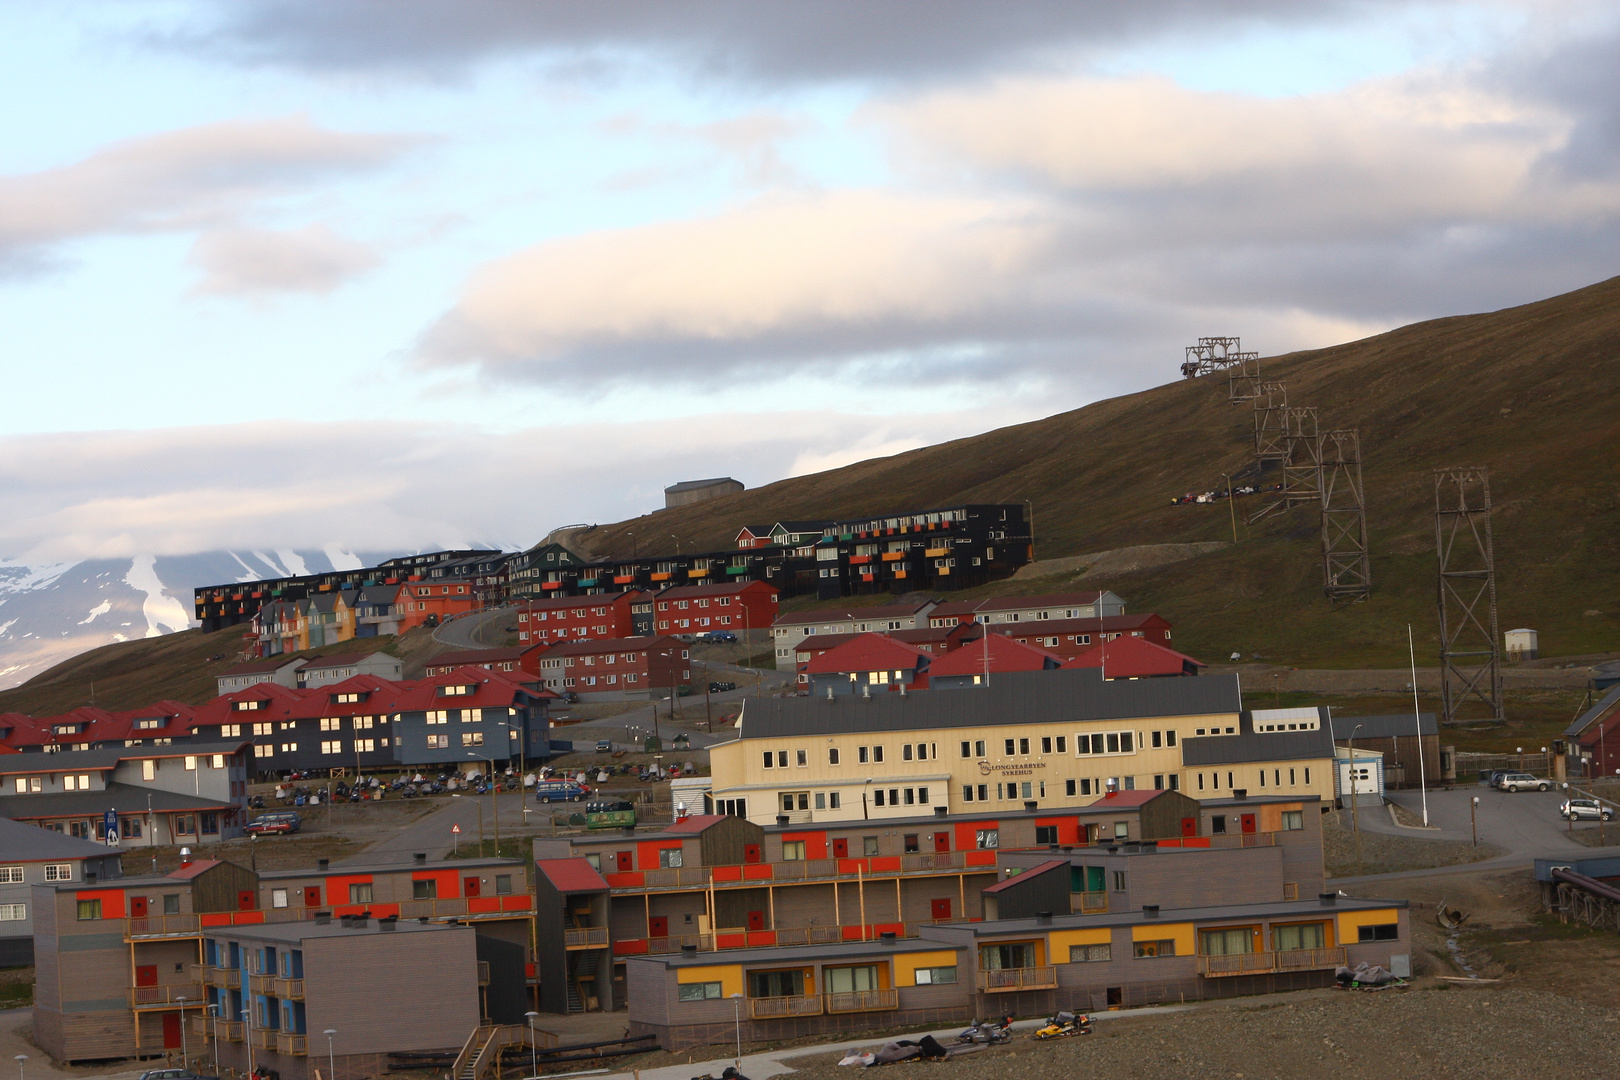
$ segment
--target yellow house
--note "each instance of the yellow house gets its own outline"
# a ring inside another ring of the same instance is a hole
[[[748,699],[737,723],[737,739],[711,748],[713,808],[761,823],[857,820],[1084,806],[1112,790],[1171,789],[1202,799],[1230,798],[1234,791],[1271,795],[1316,795],[1330,805],[1333,798],[1332,738],[1325,712],[1313,709],[1243,711],[1236,677],[1218,676],[1105,681],[1097,668],[1000,674],[987,686],[854,696]]]

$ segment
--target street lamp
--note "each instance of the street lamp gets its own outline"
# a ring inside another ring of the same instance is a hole
[[[19,1072],[19,1080],[24,1080],[24,1064],[28,1059],[28,1055],[24,1054],[19,1054],[14,1057],[18,1064]]]
[[[213,1047],[213,1072],[217,1075],[219,1071],[217,1021],[220,1005],[211,1003],[206,1008],[206,1015],[208,1022],[208,1033],[212,1035]]]
[[[1362,852],[1359,828],[1358,772],[1354,752],[1354,737],[1363,725],[1358,724],[1353,727],[1348,740],[1350,763],[1350,781],[1352,805],[1353,830],[1355,838],[1356,859],[1358,876],[1362,871]]]
[[[525,1017],[527,1021],[529,1030],[531,1053],[531,1076],[538,1076],[534,1022],[540,1014],[533,1011],[525,1012]]]
[[[179,1009],[179,1017],[182,1035],[182,1068],[187,1067],[189,1060],[184,1010],[187,999],[184,995],[178,995],[176,999]]]
[[[740,1008],[743,995],[739,993],[735,993],[730,996],[734,1003],[735,1024],[736,1032],[736,1055],[734,1064],[737,1072],[741,1074],[741,1046],[740,1023]]]
[[[1479,797],[1476,796],[1471,799],[1470,807],[1471,827],[1473,839],[1473,845],[1477,847],[1477,821],[1476,812],[1480,801]]]
[[[330,1074],[327,1080],[335,1080],[335,1052],[333,1046],[333,1041],[334,1037],[337,1033],[336,1029],[325,1029],[323,1033],[328,1037],[329,1049],[329,1064]]]
[[[240,1011],[244,1024],[244,1040],[246,1041],[248,1053],[249,1075],[252,1076],[256,1074],[254,1063],[252,1032],[252,1020],[251,1009],[246,1008]]]

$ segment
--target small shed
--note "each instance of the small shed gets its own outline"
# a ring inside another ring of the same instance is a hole
[[[1507,659],[1511,661],[1536,659],[1539,655],[1538,631],[1527,628],[1519,628],[1507,631],[1504,636],[1504,646]]]

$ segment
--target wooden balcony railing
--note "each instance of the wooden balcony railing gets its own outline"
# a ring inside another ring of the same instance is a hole
[[[275,1042],[277,1052],[287,1055],[303,1056],[307,1054],[307,1034],[293,1034],[277,1032]]]
[[[684,934],[657,938],[647,938],[647,952],[659,954],[675,953],[680,952],[684,945],[693,945],[700,951],[710,951],[713,947],[713,936],[709,934]],[[734,933],[744,933],[740,929]]]
[[[988,993],[1038,989],[1051,989],[1057,986],[1056,967],[1031,967],[1027,968],[1011,968],[978,972],[978,987],[980,991]]]
[[[192,936],[198,935],[200,931],[198,916],[181,914],[125,918],[124,936],[126,941],[135,939]]]
[[[1285,971],[1314,970],[1339,967],[1345,963],[1345,950],[1341,948],[1325,948],[1272,952],[1257,952],[1215,956],[1203,955],[1198,956],[1199,973],[1207,977],[1224,977]]]
[[[798,996],[749,998],[749,1016],[754,1019],[765,1019],[820,1015],[824,1009],[821,995],[802,995]]]
[[[841,942],[843,938],[842,928],[837,926],[816,926],[810,927],[777,929],[776,934],[776,944],[780,946],[794,945],[833,944]]]
[[[825,1011],[830,1014],[889,1010],[898,1009],[898,989],[882,989],[863,991],[829,993],[825,995]]]
[[[609,944],[608,931],[606,927],[565,928],[565,948],[603,947]]]
[[[1071,907],[1071,912],[1080,913],[1102,913],[1108,911],[1108,897],[1106,891],[1088,891],[1070,893]]]
[[[205,1005],[204,988],[201,984],[186,983],[154,986],[129,987],[129,998],[132,1008],[138,1009],[179,1007],[186,1008],[201,1008]]]
[[[194,979],[206,986],[229,989],[239,988],[241,984],[241,970],[205,964],[190,964],[187,969]]]
[[[251,1044],[255,1049],[266,1050],[275,1050],[277,1046],[277,1037],[279,1033],[275,1030],[254,1028],[251,1033]]]

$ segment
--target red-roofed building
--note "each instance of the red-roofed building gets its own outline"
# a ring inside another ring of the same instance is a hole
[[[431,677],[446,673],[458,667],[469,666],[520,676],[525,673],[539,677],[539,657],[549,646],[538,644],[505,648],[462,650],[441,654],[426,662],[424,676]]]
[[[889,631],[885,636],[915,647],[936,657],[945,655],[977,636],[977,630],[971,623],[944,627],[928,627],[917,629]],[[796,668],[800,685],[807,685],[807,668],[809,663],[818,656],[853,639],[856,634],[817,634],[802,639],[795,648]]]
[[[418,626],[429,624],[439,625],[458,615],[478,609],[484,606],[471,581],[466,579],[435,579],[431,581],[415,581],[402,585],[398,594],[397,605],[400,612],[399,633],[403,634]]]
[[[517,633],[519,642],[525,644],[552,644],[563,641],[620,639],[652,634],[651,595],[638,589],[619,592],[564,597],[556,596],[522,602],[517,607]]]
[[[1069,661],[1103,640],[1113,641],[1124,637],[1140,638],[1167,646],[1171,639],[1171,625],[1159,615],[1150,613],[1139,615],[1123,615],[1089,619],[1056,620],[1043,622],[989,624],[990,631],[1020,642],[1048,650]]]
[[[741,583],[688,585],[676,586],[662,590],[655,597],[655,629],[659,635],[690,635],[719,631],[741,634],[769,629],[777,617],[778,589],[762,580]]]
[[[1102,667],[1105,679],[1129,679],[1186,676],[1195,676],[1205,664],[1195,659],[1143,638],[1124,636],[1092,647],[1064,665],[1068,667]]]
[[[881,633],[863,633],[855,636],[845,643],[818,656],[808,663],[803,678],[813,696],[865,693],[880,691],[927,688],[930,666],[935,658],[931,653]]]
[[[1005,672],[1053,670],[1063,666],[1063,659],[1055,653],[992,633],[974,639],[932,664],[929,673],[931,686],[935,689],[951,689],[981,684],[986,678]]]
[[[690,683],[689,651],[685,643],[666,637],[566,642],[552,647],[540,656],[541,683],[546,690],[558,694],[573,693],[589,700],[620,700],[667,696],[674,688]]]
[[[956,622],[1020,623],[1095,618],[1125,614],[1124,600],[1110,590],[1022,596],[998,596],[975,601],[953,601],[940,604],[929,613],[930,626],[944,626]]]

